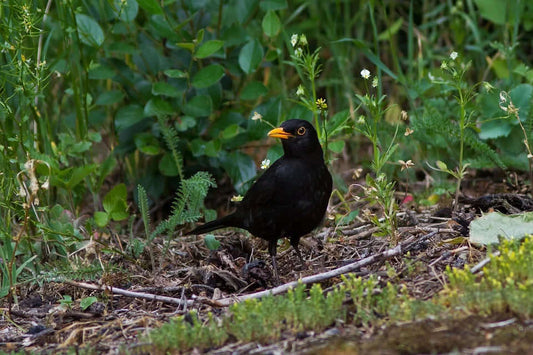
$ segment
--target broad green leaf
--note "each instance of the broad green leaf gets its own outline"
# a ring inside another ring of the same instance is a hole
[[[156,0],[137,0],[141,8],[142,8],[146,11],[151,14],[163,14],[163,11],[158,1]]]
[[[159,97],[154,97],[149,100],[146,104],[144,108],[144,116],[160,116],[169,115],[174,113],[174,109],[172,108],[171,104]]]
[[[123,99],[124,95],[122,91],[118,90],[113,90],[109,91],[104,92],[96,99],[95,104],[98,105],[111,105],[119,102]]]
[[[139,6],[136,0],[126,0],[128,1],[120,0],[114,0],[112,5],[114,16],[120,20],[126,22],[130,22],[134,20],[138,14]]]
[[[180,91],[174,86],[168,83],[164,82],[157,82],[153,84],[152,89],[152,94],[157,95],[159,95],[171,97],[177,97],[180,95]]]
[[[250,74],[258,68],[261,63],[263,56],[264,52],[262,47],[260,43],[256,38],[246,44],[240,51],[238,61],[241,68],[246,74]]]
[[[504,215],[498,212],[493,212],[484,215],[472,221],[470,225],[470,240],[472,243],[485,245],[499,242],[499,237],[507,239],[520,239],[527,235],[531,234],[533,230],[533,212],[528,212],[516,215]]]
[[[199,117],[208,116],[212,111],[212,101],[210,96],[204,95],[198,95],[200,96],[195,96],[184,105],[183,111],[188,115],[194,117]]]
[[[109,222],[110,219],[108,213],[101,211],[96,211],[94,214],[94,220],[97,226],[102,228],[106,226]]]
[[[252,81],[246,85],[243,89],[239,97],[243,100],[255,100],[262,96],[267,95],[268,91],[267,87],[262,83],[258,81]]]
[[[197,88],[205,88],[210,86],[214,84],[220,80],[224,75],[224,69],[221,65],[213,64],[202,69],[195,74],[192,81],[192,85]]]
[[[138,105],[129,105],[120,108],[115,115],[115,126],[118,131],[129,127],[139,122],[145,117],[143,108]]]
[[[247,189],[248,185],[256,175],[256,167],[254,162],[251,157],[241,152],[235,151],[221,158],[222,165],[224,169],[228,174],[238,194],[244,194]]]
[[[71,190],[81,182],[90,174],[94,171],[95,171],[97,167],[94,163],[89,165],[82,166],[80,167],[76,167],[72,169],[72,174],[66,183],[66,189]]]
[[[195,54],[195,57],[201,59],[208,57],[216,52],[221,48],[223,47],[224,43],[224,41],[218,40],[211,40],[202,44],[197,50]]]
[[[204,242],[206,246],[208,249],[213,251],[218,250],[221,244],[220,241],[217,240],[213,234],[208,234],[204,236]]]
[[[97,298],[93,296],[83,298],[80,302],[80,307],[82,310],[86,310],[88,308],[93,304],[97,302]],[[133,0],[128,0],[128,2],[129,2]]]
[[[175,177],[173,176],[178,176],[179,172],[179,171],[174,160],[171,153],[166,153],[160,160],[158,165],[159,169],[164,176]]]
[[[112,188],[104,197],[103,204],[104,210],[108,213],[110,218],[116,221],[124,220],[128,217],[127,208],[127,193],[126,184],[120,183]]]
[[[240,132],[240,128],[239,125],[235,124],[232,124],[228,126],[223,130],[221,135],[222,139],[230,139],[234,137]]]
[[[328,142],[328,149],[333,152],[335,153],[339,153],[343,150],[345,145],[345,141],[343,140],[337,140],[339,141]]]
[[[146,133],[141,133],[136,135],[134,139],[135,144],[139,151],[148,155],[155,155],[159,154],[160,150],[161,150],[159,142],[151,133],[144,132]]]
[[[277,35],[279,33],[281,26],[280,20],[274,11],[268,11],[264,17],[262,21],[262,25],[263,31],[268,37],[273,37]]]
[[[98,80],[103,80],[112,79],[115,75],[115,70],[112,68],[108,66],[100,64],[96,64],[96,65],[91,66],[88,73],[89,79]]]
[[[219,154],[222,146],[221,141],[218,139],[212,139],[205,144],[205,148],[204,152],[206,156],[213,157],[218,157]]]
[[[499,25],[504,25],[506,22],[507,5],[508,7],[507,1],[495,0],[473,0],[479,9],[481,16]]]
[[[531,103],[533,98],[533,86],[529,84],[520,84],[514,88],[508,93],[515,107],[519,109],[518,113],[521,121],[525,122],[529,115],[531,107]]]
[[[93,47],[97,47],[101,46],[104,41],[104,34],[99,24],[92,18],[84,14],[77,13],[76,16],[76,22],[79,35],[81,42],[89,46]]]

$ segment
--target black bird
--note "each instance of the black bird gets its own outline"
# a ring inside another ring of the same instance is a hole
[[[269,131],[268,136],[282,139],[284,155],[270,166],[249,189],[238,206],[235,212],[222,218],[206,223],[186,234],[200,234],[226,227],[238,227],[246,230],[255,236],[268,241],[268,249],[272,259],[272,264],[276,281],[279,282],[276,259],[276,249],[278,239],[287,237],[303,265],[304,261],[298,248],[300,238],[315,229],[323,219],[332,190],[332,178],[324,162],[323,153],[315,130],[309,122],[297,119],[291,119],[282,123],[280,127]]]

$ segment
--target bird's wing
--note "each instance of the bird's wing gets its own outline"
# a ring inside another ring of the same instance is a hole
[[[280,182],[284,179],[280,179],[280,174],[282,174],[283,166],[283,157],[279,159],[264,172],[251,187],[247,192],[243,200],[242,205],[245,209],[249,204],[257,207],[267,205],[279,199],[280,187]]]

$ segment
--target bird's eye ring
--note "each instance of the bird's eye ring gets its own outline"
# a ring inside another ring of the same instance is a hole
[[[298,128],[297,133],[297,134],[301,136],[305,134],[306,132],[306,131],[305,127],[302,126]]]

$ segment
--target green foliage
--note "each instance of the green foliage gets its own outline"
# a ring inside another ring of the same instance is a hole
[[[531,281],[533,277],[533,239],[530,235],[522,242],[504,240],[501,245],[499,256],[492,255],[491,260],[483,269],[483,274],[481,278],[470,272],[469,267],[463,270],[447,268],[447,273],[449,280],[440,298],[440,302],[446,302],[452,310],[462,313],[467,312],[485,315],[510,311],[527,319],[533,317],[533,305],[531,301],[533,297],[533,285]]]
[[[239,341],[267,343],[278,339],[286,332],[293,334],[306,330],[321,331],[337,321],[347,321],[346,309],[343,305],[347,294],[351,296],[356,311],[353,315],[353,321],[357,323],[370,321],[387,315],[390,311],[399,306],[399,300],[396,289],[390,284],[377,293],[373,293],[379,286],[374,277],[366,281],[352,275],[343,277],[343,283],[326,294],[319,284],[314,284],[307,293],[305,285],[301,284],[282,296],[267,296],[261,299],[251,299],[232,305],[227,315],[217,320],[210,312],[205,322],[200,322],[194,311],[187,315],[178,317],[149,334],[150,343],[161,352],[184,351],[194,347],[200,350],[222,345],[227,339],[234,338]]]
[[[150,235],[150,240],[160,234],[168,231],[172,231],[179,225],[197,221],[201,216],[200,210],[203,205],[203,201],[209,188],[215,186],[214,182],[209,174],[205,172],[199,172],[187,179],[182,180],[176,198],[173,203],[172,210],[170,217],[160,223]]]

